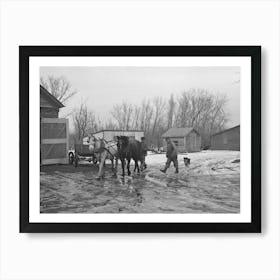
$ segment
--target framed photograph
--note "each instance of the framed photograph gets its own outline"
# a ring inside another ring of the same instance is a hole
[[[261,46],[19,46],[20,148],[20,232],[64,232],[145,233],[223,232],[261,232]]]

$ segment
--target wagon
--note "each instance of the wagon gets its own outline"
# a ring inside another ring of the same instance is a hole
[[[88,158],[89,162],[93,162],[94,165],[95,163],[96,165],[97,161],[95,154],[91,151],[89,149],[89,145],[81,144],[75,144],[74,146],[74,150],[69,151],[69,163],[74,165],[76,168],[78,165],[79,160],[86,158]]]

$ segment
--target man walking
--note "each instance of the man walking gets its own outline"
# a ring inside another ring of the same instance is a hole
[[[175,145],[171,140],[169,137],[167,139],[166,137],[167,147],[167,151],[166,153],[167,161],[164,168],[159,170],[162,171],[160,172],[166,173],[166,171],[170,166],[171,162],[173,162],[175,169],[175,173],[177,173],[179,172],[178,167],[177,150]]]

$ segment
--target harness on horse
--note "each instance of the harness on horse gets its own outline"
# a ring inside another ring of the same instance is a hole
[[[93,151],[95,153],[100,153],[104,151],[104,150],[108,152],[112,157],[116,157],[111,153],[112,152],[108,149],[113,148],[116,152],[117,154],[118,150],[113,147],[117,145],[116,144],[115,141],[111,140],[113,141],[108,141],[104,139],[98,139],[99,141],[103,141],[100,143],[104,144],[102,143],[104,142],[108,144],[108,143],[113,142],[110,146],[105,147],[105,146],[99,148]]]

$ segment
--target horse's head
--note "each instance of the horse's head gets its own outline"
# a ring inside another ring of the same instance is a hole
[[[92,152],[95,150],[95,145],[96,139],[93,135],[93,137],[89,137],[88,139],[89,147],[89,151]]]
[[[117,146],[119,151],[122,151],[126,149],[128,145],[129,141],[128,137],[126,136],[117,136]]]
[[[101,148],[103,148],[105,144],[104,143],[103,139],[99,139],[93,136],[91,138],[90,136],[89,143],[89,151],[92,152],[97,152],[101,150]]]

